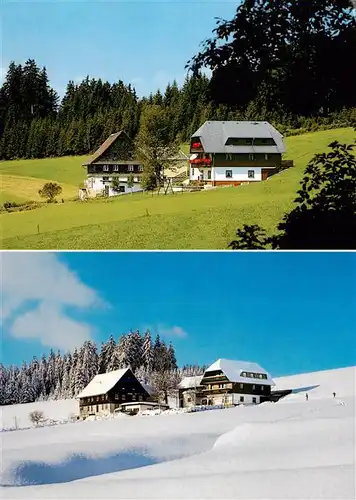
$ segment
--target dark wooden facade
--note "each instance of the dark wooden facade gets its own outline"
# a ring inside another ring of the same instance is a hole
[[[94,174],[111,175],[115,174],[120,175],[124,174],[129,175],[140,175],[143,171],[143,167],[138,163],[128,162],[124,163],[110,162],[99,162],[88,165],[87,170],[88,174]]]
[[[115,386],[106,393],[89,397],[80,398],[79,402],[80,412],[83,415],[87,414],[88,415],[104,412],[112,412],[121,405],[121,403],[141,401],[151,401],[150,395],[136,378],[130,369],[128,370],[122,378],[117,382]]]
[[[184,405],[184,393],[191,392],[193,400],[199,404],[207,405],[211,404],[214,397],[218,397],[226,395],[235,394],[241,395],[240,399],[241,403],[245,400],[244,395],[249,395],[252,399],[261,402],[270,400],[271,394],[271,385],[262,383],[267,379],[267,374],[258,374],[246,373],[242,378],[246,378],[246,382],[236,382],[229,380],[221,370],[206,373],[197,388],[183,389],[179,390],[179,396],[180,406]]]
[[[141,174],[143,170],[139,160],[136,158],[135,145],[132,140],[125,132],[121,131],[108,137],[94,154],[90,161],[84,164],[87,168],[87,174],[94,174],[110,175],[114,174],[132,174],[134,175]]]

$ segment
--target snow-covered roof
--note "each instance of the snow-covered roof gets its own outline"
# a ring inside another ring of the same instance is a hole
[[[78,394],[77,398],[90,397],[105,394],[115,386],[118,381],[122,378],[129,369],[130,368],[122,368],[124,369],[115,370],[107,373],[96,375],[87,386],[86,386],[82,392]]]
[[[203,377],[203,375],[198,375],[196,376],[192,376],[184,377],[180,383],[178,387],[181,389],[185,389],[197,387],[199,386]]]
[[[213,371],[217,371],[221,370],[226,376],[230,381],[235,382],[244,383],[249,382],[258,382],[264,385],[269,385],[274,386],[275,384],[270,374],[259,365],[257,363],[244,361],[239,361],[223,359],[219,359],[206,369],[204,376],[209,372]],[[251,377],[241,376],[241,372],[247,372],[267,375],[267,379],[249,378]]]
[[[146,391],[149,395],[153,395],[155,391],[153,387],[150,385],[149,384],[140,382],[142,386]]]

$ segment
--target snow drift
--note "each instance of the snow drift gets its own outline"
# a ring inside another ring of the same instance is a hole
[[[53,427],[46,427],[2,434],[3,453],[1,467],[2,497],[23,499],[114,498],[147,499],[214,498],[339,499],[355,499],[355,368],[336,370],[276,379],[277,387],[286,387],[296,391],[279,402],[207,412],[162,415],[76,423]],[[305,401],[304,387],[309,389],[309,401]],[[4,419],[8,409],[4,408]]]

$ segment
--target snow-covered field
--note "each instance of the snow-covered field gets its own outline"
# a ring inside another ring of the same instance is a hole
[[[42,411],[46,419],[51,420],[55,420],[60,422],[68,420],[71,415],[78,414],[78,404],[77,400],[61,400],[57,401],[48,401],[24,404],[10,405],[11,406],[0,407],[0,430],[7,429],[12,429],[16,428],[21,429],[30,427],[34,427],[29,418],[30,413],[35,410]]]
[[[257,498],[264,499],[355,499],[355,367],[275,379],[278,389],[294,389],[294,393],[277,403],[265,403],[261,405],[187,414],[123,417],[112,420],[72,423],[58,426],[1,433],[2,457],[0,498],[41,499],[115,498],[136,499],[221,499]],[[71,401],[2,407],[4,424],[12,426],[13,417],[26,424],[30,406],[43,410],[47,417],[59,420],[76,410]],[[309,393],[309,401],[305,400],[305,391]]]

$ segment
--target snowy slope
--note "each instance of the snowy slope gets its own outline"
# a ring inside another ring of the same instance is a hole
[[[73,414],[77,414],[79,409],[77,400],[62,400],[58,401],[50,401],[4,406],[0,406],[0,429],[19,428],[19,429],[31,427],[33,426],[29,419],[29,414],[35,410],[42,411],[45,418],[60,421],[66,420]]]
[[[348,368],[343,368],[327,371],[323,371],[278,378],[274,379],[276,386],[272,388],[275,392],[277,390],[292,389],[293,393],[281,401],[297,401],[304,398],[307,392],[310,398],[331,398],[334,391],[337,397],[354,397],[356,390],[356,367]]]
[[[311,386],[319,386],[308,391],[310,401],[306,401],[303,390],[276,403],[199,413],[148,417],[129,417],[106,421],[82,422],[53,427],[2,433],[1,498],[42,499],[96,498],[167,499],[269,498],[274,499],[355,499],[355,368],[344,369],[275,379],[278,388],[304,389]],[[335,390],[337,398],[331,397]]]

